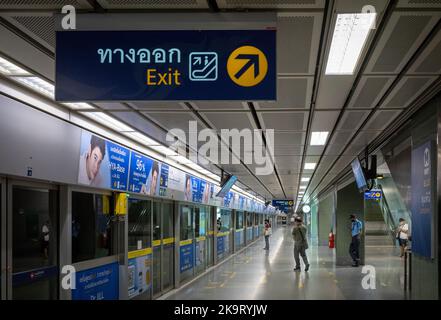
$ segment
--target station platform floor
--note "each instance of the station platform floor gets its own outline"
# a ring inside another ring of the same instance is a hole
[[[283,226],[276,230],[271,237],[269,252],[263,250],[264,240],[259,240],[228,260],[187,284],[165,295],[160,299],[183,300],[233,300],[237,299],[254,300],[321,300],[325,299],[336,300],[362,300],[405,299],[403,288],[404,272],[404,262],[398,255],[398,249],[392,246],[366,246],[365,264],[374,266],[376,271],[376,288],[368,290],[362,288],[362,280],[364,276],[361,266],[357,268],[335,266],[335,251],[325,247],[311,246],[307,252],[311,266],[309,272],[304,272],[302,262],[302,272],[294,272],[293,243],[290,233],[291,226]]]

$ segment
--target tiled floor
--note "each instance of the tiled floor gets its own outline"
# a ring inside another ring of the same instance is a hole
[[[367,275],[362,273],[362,267],[357,268],[349,267],[335,267],[333,251],[325,247],[312,247],[307,252],[311,265],[310,272],[293,272],[293,242],[290,235],[290,227],[280,227],[271,238],[271,248],[269,252],[263,251],[263,240],[259,240],[239,254],[181,289],[169,294],[164,298],[179,300],[193,299],[198,300],[211,299],[215,300],[230,299],[260,299],[265,300],[280,299],[403,299],[403,262],[397,255],[397,249],[393,247],[366,247],[366,264],[375,267],[375,289],[363,290],[362,279]]]

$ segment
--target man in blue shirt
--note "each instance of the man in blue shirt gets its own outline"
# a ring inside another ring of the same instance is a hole
[[[352,266],[354,267],[358,267],[360,259],[359,254],[360,241],[360,237],[362,230],[362,223],[361,221],[357,219],[355,214],[350,214],[350,218],[352,222],[351,229],[351,233],[352,239],[349,250],[353,262]]]

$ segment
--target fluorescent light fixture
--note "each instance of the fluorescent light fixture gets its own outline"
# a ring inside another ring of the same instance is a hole
[[[352,75],[355,69],[361,53],[366,42],[371,28],[373,27],[376,17],[376,13],[353,13],[349,14],[338,14],[335,26],[327,63],[326,71],[326,75]]]
[[[93,106],[87,103],[80,102],[78,103],[65,103],[63,104],[71,109],[76,110],[94,109],[96,109]]]
[[[308,177],[302,177],[301,180],[301,182],[307,182],[311,179]]]
[[[299,191],[298,193],[299,195],[303,195],[304,193],[304,191]]]
[[[137,142],[142,144],[146,146],[160,146],[160,143],[139,132],[135,131],[132,130],[134,129],[129,129],[132,131],[124,132],[123,133],[123,134],[133,139]]]
[[[305,163],[304,168],[306,170],[314,170],[316,166],[316,163]]]
[[[327,131],[315,131],[317,132],[312,132],[310,143],[311,146],[318,146],[325,145],[329,132]]]
[[[19,76],[15,77],[15,76],[10,78],[40,93],[52,99],[54,99],[54,85],[38,77],[34,76]]]
[[[306,186],[299,186],[299,189],[306,189]]]
[[[104,113],[100,112],[84,112],[82,114],[106,126],[110,128],[120,132],[129,131],[133,132],[133,129],[116,119]]]
[[[7,75],[13,76],[18,75],[26,76],[31,75],[30,73],[11,62],[1,57],[0,58],[0,73]]]

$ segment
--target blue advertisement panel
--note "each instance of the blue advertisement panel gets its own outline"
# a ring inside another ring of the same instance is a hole
[[[288,213],[292,208],[294,203],[293,200],[272,200],[272,206],[273,206],[283,212]]]
[[[130,150],[100,137],[82,129],[78,178],[78,183],[90,186],[104,188],[110,188],[115,190],[126,191],[127,189],[128,172],[130,155]]]
[[[201,203],[202,201],[201,184],[201,180],[198,178],[191,176],[191,180],[192,196],[192,201],[194,202]]]
[[[145,292],[151,288],[151,254],[133,258],[128,260],[128,291],[129,299]]]
[[[234,193],[233,192],[229,192],[224,198],[224,207],[231,207],[234,197]]]
[[[167,196],[168,181],[169,171],[169,166],[165,164],[162,164],[161,168],[160,179],[160,183],[159,196]]]
[[[180,272],[183,272],[192,268],[193,268],[194,262],[194,245],[195,244],[191,243],[190,244],[182,245],[180,247]]]
[[[434,149],[431,140],[412,150],[412,159],[411,178],[412,196],[411,200],[412,214],[412,252],[422,256],[430,258],[433,257],[432,248],[432,226],[433,220],[434,198],[433,187],[434,179],[433,161],[434,157],[433,153]]]
[[[118,263],[113,263],[86,270],[80,271],[76,273],[76,289],[72,290],[72,300],[118,300],[119,296],[119,282]]]
[[[149,158],[135,152],[132,152],[131,155],[130,165],[129,184],[129,191],[137,193],[141,193],[141,191],[146,192],[146,185],[147,179],[151,171],[153,163],[153,160]]]
[[[220,255],[224,253],[225,249],[224,243],[224,239],[227,237],[224,236],[220,236],[222,237],[217,237],[217,254]]]
[[[131,31],[56,31],[56,86],[55,95],[57,101],[85,101],[176,100],[180,101],[197,100],[276,100],[276,30],[203,30]]]
[[[380,200],[382,197],[382,191],[380,190],[371,190],[369,191],[365,191],[364,195],[364,199],[367,200]]]

